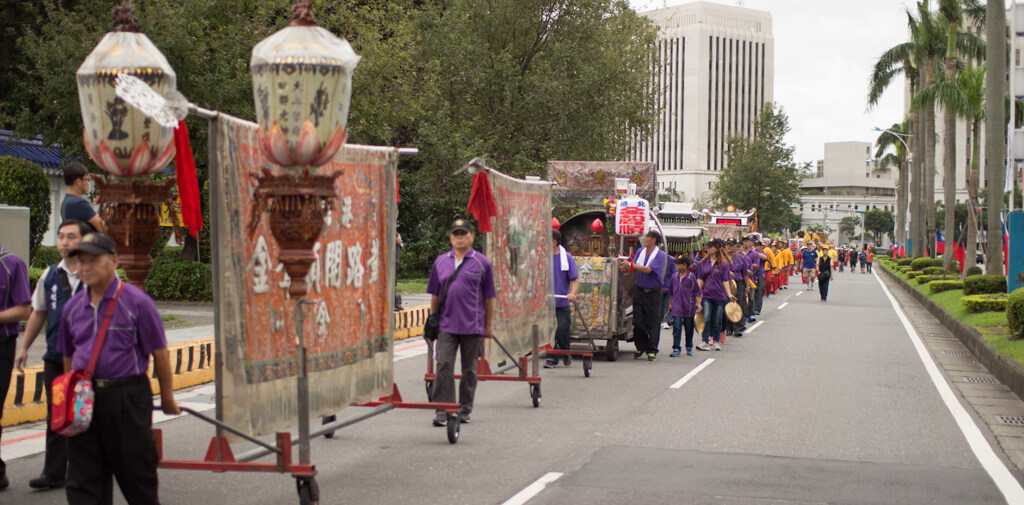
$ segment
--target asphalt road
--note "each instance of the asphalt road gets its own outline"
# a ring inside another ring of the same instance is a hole
[[[431,427],[432,412],[399,409],[341,430],[332,440],[318,439],[312,444],[323,504],[353,504],[677,504],[839,503],[848,504],[1006,504],[1006,499],[982,465],[944,403],[893,308],[874,276],[848,273],[837,277],[827,303],[797,284],[766,300],[762,323],[742,338],[729,338],[721,352],[699,352],[693,357],[669,358],[671,335],[663,330],[659,359],[654,363],[630,360],[632,346],[626,343],[618,363],[596,362],[591,378],[584,378],[580,365],[543,371],[541,407],[533,409],[526,384],[481,382],[471,424],[463,425],[460,443],[449,445],[443,429]],[[280,475],[161,470],[161,499],[164,504],[297,504],[293,479]],[[41,469],[41,454],[7,461],[13,488],[0,493],[0,502],[24,505],[65,503],[63,492],[29,492],[26,482]],[[193,418],[180,418],[161,425],[169,458],[200,459],[213,431]],[[401,342],[395,377],[407,400],[424,401],[422,346]],[[670,387],[701,364],[703,368],[678,388]],[[995,446],[996,465],[1007,460]]]

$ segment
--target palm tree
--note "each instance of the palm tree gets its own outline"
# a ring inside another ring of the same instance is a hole
[[[995,230],[1001,229],[1000,220],[1003,204],[1003,188],[1005,149],[1005,122],[1004,101],[1005,94],[1007,43],[988,43],[986,49],[986,76],[985,81],[986,91],[985,114],[986,142],[985,154],[988,185],[988,230],[993,234],[987,242],[986,274],[1002,274],[1002,249],[1000,241],[994,238]],[[986,41],[1004,40],[1006,36],[1006,15],[1004,3],[991,1],[987,3],[986,22]]]
[[[910,159],[909,154],[901,137],[907,137],[909,119],[901,123],[896,123],[880,134],[876,141],[876,151],[874,156],[880,168],[896,167],[898,171],[896,194],[897,199],[896,212],[897,233],[895,238],[897,243],[902,243],[906,238],[905,222],[908,209],[908,172]]]
[[[984,9],[974,0],[939,0],[939,12],[946,28],[945,57],[945,76],[948,83],[954,87],[957,81],[958,53],[962,53],[977,60],[983,57],[984,46],[980,39],[972,34],[962,32],[961,28],[965,15],[975,21],[982,21]],[[952,209],[955,205],[956,165],[956,117],[966,115],[953,103],[939,101],[944,109],[944,201],[947,208]],[[945,212],[944,230],[951,241],[956,239],[953,234],[954,212]],[[944,257],[944,266],[948,269],[952,259],[953,246],[946,246]]]
[[[868,109],[876,106],[882,94],[897,76],[902,75],[906,77],[912,94],[916,93],[921,83],[922,46],[918,21],[911,12],[907,9],[908,25],[911,35],[909,41],[901,43],[883,52],[873,69],[869,79]],[[910,163],[907,171],[910,221],[911,228],[910,235],[913,244],[912,251],[915,256],[920,256],[923,249],[921,245],[924,241],[922,194],[921,178],[923,171],[923,159],[915,163]],[[918,107],[912,105],[907,120],[907,132],[914,142],[908,160],[912,159],[914,153],[921,154],[920,130],[923,114]]]

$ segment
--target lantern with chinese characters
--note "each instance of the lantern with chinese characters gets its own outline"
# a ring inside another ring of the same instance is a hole
[[[97,179],[97,200],[102,206],[100,211],[108,227],[108,233],[118,246],[121,266],[132,284],[143,289],[153,263],[150,254],[159,234],[160,204],[170,203],[174,179],[150,183],[144,176],[164,169],[175,155],[174,130],[164,127],[118,97],[115,90],[117,75],[124,73],[138,77],[159,93],[167,95],[175,90],[176,76],[166,59],[146,35],[139,32],[140,25],[130,4],[124,3],[112,10],[112,31],[106,34],[78,69],[76,76],[84,128],[83,141],[90,156],[109,176]]]
[[[260,146],[265,156],[282,167],[317,167],[330,161],[342,146],[347,136],[347,120],[350,104],[353,72],[360,58],[347,42],[314,23],[309,0],[293,5],[290,25],[264,39],[254,47],[250,63]]]
[[[163,127],[118,97],[115,91],[115,80],[118,74],[125,73],[138,77],[163,96],[176,89],[176,75],[164,56],[145,34],[139,32],[140,26],[131,7],[123,4],[113,10],[112,31],[106,34],[77,70],[76,75],[82,117],[84,125],[83,137],[87,153],[103,170],[115,176],[136,176],[154,173],[163,169],[169,164],[175,153],[172,128]]]
[[[307,294],[306,275],[316,258],[313,247],[321,232],[325,215],[332,209],[335,200],[334,181],[342,173],[312,174],[311,169],[329,162],[341,148],[347,136],[347,118],[350,102],[353,71],[359,59],[348,43],[320,27],[315,26],[309,0],[301,0],[293,6],[291,24],[260,42],[253,50],[250,68],[252,74],[255,105],[259,127],[257,133],[261,150],[265,157],[282,168],[279,173],[264,167],[257,181],[250,231],[254,231],[264,211],[268,216],[271,231],[281,250],[279,259],[292,281],[288,292],[293,298],[301,298]]]

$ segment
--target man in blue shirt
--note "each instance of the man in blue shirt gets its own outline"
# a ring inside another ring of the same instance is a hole
[[[640,359],[646,355],[649,361],[655,361],[660,337],[660,331],[662,296],[661,292],[663,275],[666,264],[666,254],[658,248],[662,237],[657,231],[651,230],[641,238],[641,247],[635,254],[632,261],[622,261],[620,265],[623,271],[636,271],[635,290],[633,297],[633,326],[635,351],[634,359]]]
[[[573,257],[561,245],[561,233],[557,230],[552,230],[553,248],[553,268],[554,294],[565,298],[555,297],[555,312],[557,325],[554,348],[568,350],[570,346],[571,304],[576,298],[578,287],[578,271]],[[549,356],[544,368],[554,368],[558,362],[557,356]],[[571,356],[566,355],[564,361],[566,366],[571,365]]]
[[[802,255],[802,264],[803,274],[807,290],[812,289],[817,265],[818,254],[814,248],[812,243],[808,241],[805,245],[805,248]]]
[[[72,162],[64,167],[64,178],[67,188],[67,192],[61,206],[60,212],[62,221],[75,220],[84,222],[90,227],[90,231],[102,233],[107,233],[106,225],[93,208],[89,201],[83,197],[90,191],[91,176],[83,164],[76,162]]]

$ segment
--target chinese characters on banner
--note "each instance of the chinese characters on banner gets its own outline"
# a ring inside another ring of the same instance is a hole
[[[645,233],[648,219],[649,207],[648,201],[642,198],[636,197],[623,197],[617,201],[615,218],[616,234],[624,236],[637,236]]]
[[[347,405],[371,400],[391,393],[393,377],[392,316],[394,261],[395,174],[398,154],[394,148],[347,145],[332,162],[319,168],[321,174],[344,171],[334,184],[338,199],[324,221],[324,230],[313,250],[316,258],[306,278],[310,290],[302,307],[302,331],[307,350],[311,416],[334,414]],[[217,180],[215,237],[217,262],[218,341],[223,357],[221,397],[225,422],[241,431],[261,435],[294,426],[297,420],[296,302],[287,295],[291,280],[277,259],[280,249],[271,232],[266,215],[259,215],[255,233],[249,234],[256,173],[264,167],[275,167],[263,157],[257,145],[256,124],[222,115],[211,130]]]
[[[551,214],[551,184],[546,182],[532,182],[512,178],[492,169],[490,175],[498,211],[493,220],[493,232],[487,235],[485,253],[493,264],[496,294],[494,325],[495,336],[513,356],[523,356],[532,350],[532,325],[538,325],[540,346],[552,342],[554,327],[553,285],[551,278],[552,261]],[[494,342],[486,341],[484,355],[492,364],[507,360],[505,353]]]

